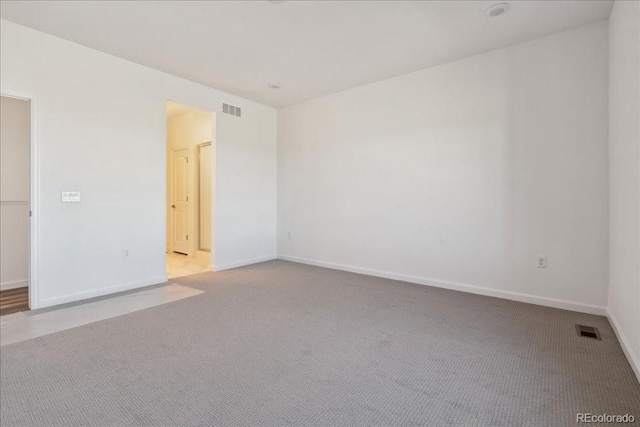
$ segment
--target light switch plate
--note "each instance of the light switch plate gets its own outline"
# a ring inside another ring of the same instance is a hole
[[[81,199],[81,194],[80,192],[70,191],[62,191],[61,194],[61,202],[66,203],[79,203]]]

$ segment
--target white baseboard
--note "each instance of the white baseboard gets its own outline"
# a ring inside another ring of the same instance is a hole
[[[607,312],[605,307],[588,304],[521,293],[450,282],[403,274],[382,271],[345,265],[329,262],[320,261],[280,254],[278,258],[283,260],[323,267],[378,277],[459,291],[527,303],[585,313],[606,316]]]
[[[640,359],[639,355],[635,354],[626,336],[620,328],[618,323],[615,318],[608,309],[606,315],[616,335],[625,355],[635,374],[640,383]]]
[[[27,287],[29,285],[29,281],[25,279],[26,280],[23,280],[7,282],[0,283],[0,291],[19,288],[23,287]]]
[[[167,276],[166,275],[140,281],[126,283],[111,287],[95,290],[83,292],[57,297],[39,300],[38,308],[43,308],[68,303],[111,294],[115,293],[139,288],[167,282]]]
[[[262,257],[244,260],[236,262],[219,265],[220,266],[214,265],[211,266],[213,271],[220,271],[227,270],[244,266],[262,262],[273,260],[279,257],[276,255],[271,255]]]

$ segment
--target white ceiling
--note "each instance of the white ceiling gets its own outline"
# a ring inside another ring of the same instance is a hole
[[[508,14],[495,18],[486,18],[483,10],[499,1],[287,1],[277,4],[267,1],[32,1],[1,1],[0,8],[2,18],[76,42],[123,58],[269,105],[280,107],[425,68],[608,18],[613,2],[588,0],[584,1],[512,1]],[[268,83],[279,83],[283,86],[276,91],[267,87]]]

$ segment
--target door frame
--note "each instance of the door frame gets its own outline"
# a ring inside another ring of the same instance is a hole
[[[37,97],[27,94],[4,88],[0,88],[0,95],[25,101],[29,101],[30,105],[30,119],[29,172],[29,206],[31,214],[29,224],[29,251],[28,270],[29,308],[32,310],[39,308],[40,304],[39,273],[39,243],[40,239],[39,226],[39,180],[40,178],[38,142],[38,102]]]
[[[213,110],[205,107],[197,107],[194,103],[184,100],[173,98],[166,98],[164,103],[165,139],[166,155],[165,160],[166,182],[167,186],[165,187],[168,195],[172,179],[169,178],[170,170],[169,165],[173,163],[172,157],[173,152],[169,145],[168,133],[166,124],[169,119],[166,112],[166,103],[171,102],[178,103],[193,109],[209,113],[211,114],[211,123],[212,129],[210,142],[212,146],[211,152],[212,156],[211,163],[212,172],[211,181],[212,200],[211,219],[211,248],[207,258],[212,271],[216,271],[217,241],[217,217],[216,213],[217,209],[217,175],[218,171],[217,164],[218,117],[220,113],[214,109]],[[169,238],[172,232],[172,213],[168,203],[166,204],[165,223],[166,242],[162,250],[171,253],[173,248]],[[198,251],[197,245],[193,245],[191,256],[196,256],[202,251]],[[192,151],[191,155],[195,164],[195,157]],[[194,179],[193,173],[189,179]],[[189,148],[189,145],[182,148]]]
[[[208,141],[196,145],[196,170],[195,175],[196,179],[195,192],[197,193],[196,202],[196,219],[195,224],[197,224],[197,240],[196,251],[202,251],[211,253],[211,248],[207,249],[203,249],[201,243],[201,224],[202,220],[201,215],[201,175],[200,177],[201,170],[201,166],[200,162],[201,158],[201,152],[203,147],[213,147],[212,141]],[[211,213],[213,213],[213,191],[211,191],[212,195],[211,196]],[[210,164],[210,173],[213,174],[213,166]],[[210,217],[210,227],[212,227],[212,220]],[[212,246],[211,241],[209,246]]]

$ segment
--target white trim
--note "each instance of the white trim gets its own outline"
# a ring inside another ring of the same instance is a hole
[[[5,290],[14,289],[24,287],[28,287],[29,283],[30,282],[26,279],[22,280],[14,281],[0,283],[0,290],[4,291]]]
[[[106,288],[98,289],[99,290],[86,291],[68,295],[46,299],[42,299],[40,302],[40,308],[49,307],[61,304],[83,300],[91,298],[98,297],[115,293],[139,288],[168,282],[166,274],[165,275],[150,279],[140,281],[130,282]]]
[[[0,201],[0,206],[6,206],[23,205],[27,205],[30,203],[27,201],[10,201],[6,200],[4,201]]]
[[[473,285],[450,282],[415,276],[398,273],[388,272],[321,261],[313,260],[281,254],[277,257],[283,260],[350,272],[396,280],[476,294],[550,307],[598,315],[606,315],[606,307],[551,298],[538,296],[516,292],[481,287]]]
[[[619,326],[619,323],[615,319],[610,310],[607,309],[606,315],[619,342],[624,353],[636,376],[640,383],[640,357],[634,353],[632,348],[628,339]]]
[[[220,271],[227,270],[244,266],[258,263],[263,262],[274,260],[279,257],[275,255],[270,255],[268,256],[262,257],[244,260],[236,262],[226,264],[219,266],[212,265],[211,267],[213,271]]]
[[[37,97],[4,88],[0,88],[0,95],[18,99],[30,101],[30,150],[29,154],[30,160],[30,208],[31,212],[30,227],[29,285],[29,307],[33,310],[41,307],[40,301],[39,282],[39,251],[40,243],[39,239],[40,235],[39,230],[39,180],[40,178],[38,142],[39,138],[38,125],[39,118],[38,109],[38,101]]]
[[[195,245],[195,255],[197,256],[199,252],[204,252],[211,253],[211,248],[205,249],[201,247],[201,224],[202,222],[201,211],[201,152],[203,147],[211,147],[212,151],[214,148],[211,140],[196,145],[195,150],[195,155],[194,192],[197,194],[194,196],[195,206],[195,221],[194,234],[196,234],[197,242]],[[213,166],[210,158],[210,174],[213,174]],[[209,220],[212,221],[213,217],[213,213],[212,211]],[[211,192],[213,195],[213,188],[209,182]],[[211,210],[213,210],[213,203],[211,203]]]

